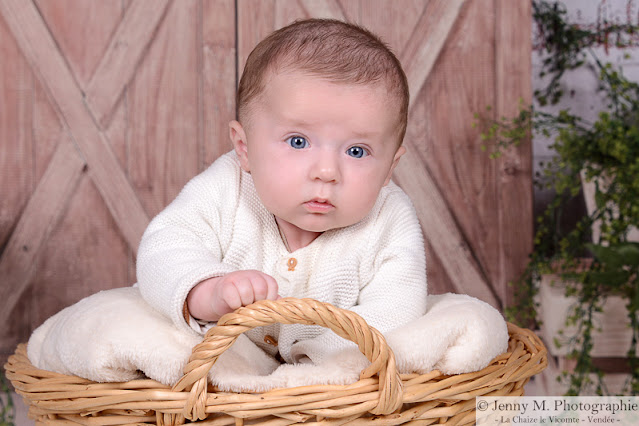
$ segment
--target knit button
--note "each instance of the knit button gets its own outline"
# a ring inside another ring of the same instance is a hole
[[[295,268],[297,264],[297,260],[294,258],[289,258],[287,262],[288,267],[288,271],[295,271]]]
[[[278,344],[277,340],[273,337],[269,335],[266,335],[264,338],[264,342],[270,345],[274,346],[278,346]]]

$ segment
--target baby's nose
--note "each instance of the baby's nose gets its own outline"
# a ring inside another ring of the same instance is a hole
[[[331,153],[321,153],[316,160],[312,172],[312,179],[315,179],[330,183],[335,183],[339,181],[340,177],[340,170],[339,163],[335,155]]]

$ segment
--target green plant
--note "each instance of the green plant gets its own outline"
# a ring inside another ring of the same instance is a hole
[[[631,372],[626,387],[626,392],[633,395],[639,394],[639,360],[636,355],[639,333],[639,243],[625,242],[605,246],[598,244],[586,244],[592,252],[594,261],[591,267],[580,272],[566,271],[564,276],[580,284],[567,288],[567,294],[575,297],[579,301],[575,309],[566,321],[578,327],[578,332],[573,337],[573,349],[570,355],[577,363],[572,374],[562,373],[563,378],[569,382],[570,390],[575,394],[586,385],[595,385],[598,393],[606,393],[603,382],[599,380],[593,384],[589,375],[594,372],[599,379],[603,376],[594,366],[589,352],[592,348],[592,334],[595,329],[592,319],[594,313],[601,310],[606,298],[612,295],[622,296],[625,301],[631,328],[633,332],[627,355]]]
[[[0,426],[13,426],[15,423],[15,407],[13,403],[11,391],[5,379],[4,374],[0,374]]]
[[[517,304],[506,311],[510,320],[528,325],[537,321],[535,299],[539,277],[543,274],[558,273],[566,281],[566,295],[576,297],[577,303],[566,321],[577,328],[577,334],[568,340],[576,366],[574,370],[563,374],[563,378],[569,385],[568,394],[579,395],[586,387],[594,385],[598,394],[606,393],[601,372],[596,368],[590,355],[592,349],[593,314],[601,309],[607,295],[620,294],[627,300],[630,323],[633,330],[633,349],[639,333],[637,314],[639,281],[637,277],[639,259],[632,254],[638,247],[627,242],[628,230],[639,226],[639,85],[625,76],[622,70],[600,60],[593,47],[599,45],[630,46],[633,34],[638,28],[632,25],[601,25],[592,31],[568,23],[566,10],[560,2],[533,1],[533,16],[538,28],[537,46],[545,52],[540,75],[548,83],[533,93],[540,107],[521,105],[519,114],[513,118],[488,119],[477,116],[477,123],[483,126],[482,139],[494,158],[511,145],[518,145],[529,138],[531,133],[554,139],[551,148],[557,154],[535,178],[537,185],[553,191],[555,195],[543,215],[537,218],[534,248],[524,275],[515,283]],[[600,92],[605,100],[605,107],[592,122],[565,109],[553,114],[542,109],[545,105],[558,103],[564,95],[563,80],[566,71],[587,66],[597,74]],[[595,183],[596,209],[578,220],[575,226],[566,227],[563,219],[568,203],[580,194],[583,180]],[[634,351],[628,354],[632,372],[627,392],[639,396],[639,369]],[[601,235],[591,243],[591,227],[593,223],[601,224]],[[593,261],[584,263],[583,257],[591,257]],[[592,383],[591,373],[600,379]]]

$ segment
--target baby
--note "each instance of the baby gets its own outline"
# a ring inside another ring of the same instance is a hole
[[[141,241],[136,265],[139,287],[145,300],[181,328],[203,332],[224,314],[259,300],[293,296],[312,298],[357,312],[372,326],[384,333],[425,314],[427,294],[424,247],[421,229],[408,196],[390,180],[392,173],[405,150],[402,143],[406,128],[409,95],[406,78],[398,60],[376,36],[355,25],[337,21],[315,19],[296,22],[271,34],[252,51],[245,66],[236,98],[240,117],[229,125],[234,150],[220,158],[186,185],[174,201],[151,222]],[[271,355],[279,354],[285,362],[319,362],[349,343],[325,328],[299,325],[275,325],[252,330],[246,335]]]

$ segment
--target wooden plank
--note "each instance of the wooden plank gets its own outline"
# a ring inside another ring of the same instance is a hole
[[[411,106],[420,92],[423,85],[431,71],[442,48],[466,0],[431,0],[427,5],[422,14],[408,43],[403,49],[399,58],[405,69],[409,85]]]
[[[470,98],[470,90],[486,90],[487,95],[492,97],[491,85],[486,85],[476,77],[470,78],[471,69],[459,66],[459,48],[472,50],[474,41],[460,44],[462,40],[468,40],[468,33],[457,33],[452,29],[461,26],[450,22],[446,26],[450,32],[439,38],[448,38],[448,43],[441,43],[441,52],[431,55],[432,59],[439,58],[437,67],[429,66],[431,71],[423,83],[422,95],[413,93],[406,144],[412,156],[405,156],[404,165],[396,170],[396,178],[414,200],[428,242],[456,291],[473,295],[496,307],[500,307],[481,262],[482,252],[487,248],[482,244],[489,228],[483,227],[474,210],[478,207],[468,201],[479,199],[487,204],[490,199],[475,195],[491,177],[483,175],[485,161],[471,151],[475,140],[470,138],[473,108],[469,103],[469,98],[482,103],[486,99],[474,94]],[[402,57],[412,51],[415,40],[423,38],[425,21],[422,16]],[[465,14],[476,28],[482,24],[474,14]],[[404,183],[418,180],[423,181],[424,189],[417,182],[412,188]],[[442,61],[442,54],[450,49],[448,61]],[[492,62],[481,65],[482,70],[490,69]],[[420,74],[413,73],[413,87],[419,86],[415,76]],[[427,54],[416,52],[414,56],[424,58]],[[423,122],[422,128],[417,131],[414,126]],[[485,60],[471,55],[469,60]],[[460,149],[467,145],[471,146],[470,150]],[[419,48],[428,49],[428,42]],[[427,7],[425,13],[435,13]],[[451,72],[451,67],[458,71]]]
[[[200,54],[197,34],[198,0],[185,0],[172,3],[157,34],[145,58],[138,68],[134,79],[129,86],[128,97],[129,120],[128,139],[134,141],[129,148],[129,161],[136,166],[129,171],[130,178],[142,203],[150,215],[155,215],[171,202],[187,182],[198,173],[200,165],[200,148],[198,127],[199,113],[199,89],[198,62]]]
[[[411,94],[411,114],[409,120],[409,131],[405,142],[410,152],[403,158],[394,176],[397,181],[413,200],[427,240],[439,262],[444,269],[456,291],[477,297],[498,308],[501,304],[496,297],[482,268],[476,258],[463,230],[455,219],[459,214],[457,204],[451,204],[442,193],[440,187],[449,187],[435,179],[433,173],[428,166],[428,158],[432,156],[432,152],[424,152],[428,144],[422,140],[434,131],[433,126],[444,126],[443,133],[449,131],[451,124],[448,117],[436,115],[439,105],[430,104],[427,108],[428,118],[415,114],[416,102],[443,49],[466,2],[458,0],[454,1],[430,1],[420,17],[410,38],[402,51],[401,59],[408,77]],[[413,125],[421,122],[430,123],[429,128],[415,132]],[[455,149],[455,141],[446,144],[438,139],[439,144]],[[452,159],[447,159],[445,163],[453,163]],[[472,113],[467,124],[471,123]]]
[[[116,104],[108,120],[108,127],[104,128],[104,132],[115,155],[121,167],[128,175],[131,168],[136,166],[129,161],[130,145],[136,142],[127,140],[129,122],[127,97],[126,87]],[[128,273],[127,278],[121,281],[124,283],[133,283],[136,281],[135,264],[135,258],[133,249],[129,247],[128,254],[123,262],[128,264]],[[109,231],[109,235],[104,237],[107,239],[113,234],[120,236],[117,226],[113,226]],[[101,208],[105,208],[108,213],[108,208],[102,202]],[[111,223],[111,219],[104,223]]]
[[[136,0],[130,6],[111,40],[109,45],[89,83],[86,92],[87,101],[97,120],[103,127],[106,121],[123,90],[133,75],[166,12],[170,0]]]
[[[325,0],[321,1],[315,0],[300,0],[300,3],[310,17],[315,18],[321,18],[342,20],[346,20],[346,17],[340,3],[336,0]]]
[[[498,204],[497,191],[497,164],[482,152],[478,129],[472,127],[473,117],[477,111],[483,111],[488,104],[494,105],[495,87],[494,42],[493,31],[486,33],[486,28],[493,28],[495,24],[494,9],[485,7],[479,2],[468,2],[464,8],[427,82],[419,99],[424,115],[415,119],[426,121],[432,125],[425,131],[424,149],[419,151],[424,163],[436,181],[461,233],[472,252],[474,261],[494,296],[501,301],[493,288],[493,282],[498,276],[498,219],[495,209]],[[457,277],[450,276],[452,284],[457,287]],[[435,253],[441,258],[446,254]]]
[[[201,17],[202,15],[201,69],[199,76],[201,80],[200,96],[202,105],[202,151],[200,170],[209,165],[222,154],[231,150],[232,146],[229,137],[228,123],[236,117],[235,107],[236,77],[236,39],[235,4],[234,0],[203,0]]]
[[[247,57],[255,46],[264,38],[276,29],[275,17],[276,5],[275,0],[237,0],[237,21],[238,71],[238,77],[237,81],[239,82]]]
[[[512,303],[514,289],[508,285],[509,281],[515,280],[523,273],[533,246],[533,216],[532,151],[530,139],[527,143],[506,152],[498,159],[499,197],[497,210],[499,217],[499,278],[494,284],[498,293],[504,302],[508,304]],[[531,70],[531,38],[532,14],[530,2],[514,2],[506,0],[497,0],[496,5],[495,42],[496,62],[496,100],[495,117],[514,117],[519,113],[520,99],[528,106],[532,101]]]
[[[33,146],[31,127],[33,100],[33,82],[34,78],[27,63],[21,55],[15,42],[4,22],[0,18],[0,51],[5,59],[0,60],[0,98],[2,103],[0,109],[0,248],[7,241],[13,228],[33,189],[35,180],[34,157],[36,151]]]
[[[36,169],[37,157],[43,153],[35,146],[36,136],[32,130],[33,110],[36,96],[34,84],[36,80],[3,19],[0,16],[0,51],[2,55],[0,62],[0,98],[2,103],[0,109],[0,261],[9,248],[11,238],[16,232],[16,227],[33,191],[35,183],[40,178]],[[24,340],[30,333],[28,301],[23,299],[10,314],[10,321],[2,320],[0,331],[0,366],[4,364],[10,353],[14,352],[16,344]],[[0,293],[10,290],[14,291],[15,284],[4,273],[0,278]],[[0,317],[6,311],[0,302]]]
[[[137,249],[141,236],[149,220],[120,166],[103,133],[98,130],[89,111],[85,108],[82,91],[80,90],[33,3],[16,0],[7,0],[0,3],[0,11],[11,28],[14,35],[24,54],[50,94],[51,99],[55,99],[60,112],[89,166],[88,172],[98,187],[125,238],[131,247]]]
[[[84,163],[75,151],[75,147],[69,141],[60,143],[40,183],[30,199],[6,247],[0,260],[0,276],[7,285],[0,286],[0,323],[4,324],[33,276],[37,259],[43,244],[66,205],[70,196],[75,189],[80,176],[83,171]]]

